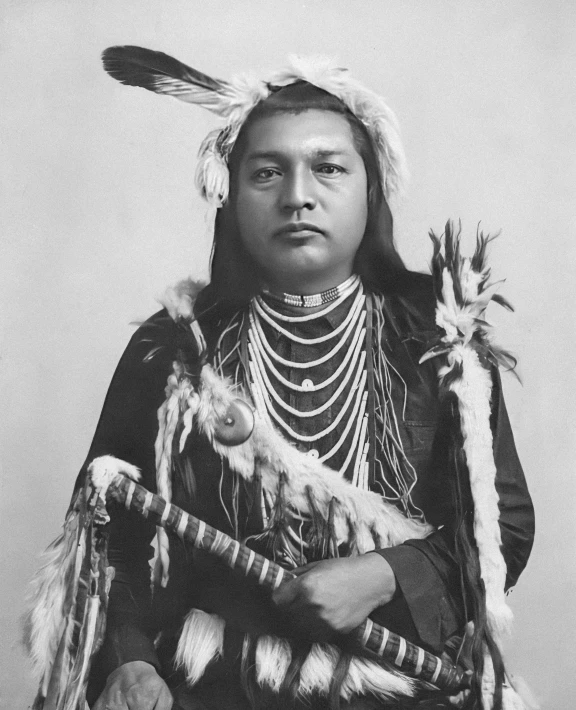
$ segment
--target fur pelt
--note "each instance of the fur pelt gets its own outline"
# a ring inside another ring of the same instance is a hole
[[[481,576],[485,586],[488,625],[496,641],[501,648],[503,635],[511,630],[512,612],[506,603],[505,594],[506,565],[501,552],[501,536],[499,524],[498,494],[495,487],[496,469],[493,453],[493,441],[490,425],[492,381],[490,371],[480,362],[480,357],[492,364],[498,364],[511,360],[507,353],[491,345],[488,335],[489,325],[484,319],[484,312],[492,299],[511,309],[507,302],[496,294],[498,283],[489,284],[490,270],[485,263],[486,248],[491,238],[478,233],[476,251],[472,259],[460,256],[460,232],[449,222],[446,226],[444,238],[444,253],[442,240],[431,234],[434,245],[433,269],[437,294],[436,322],[442,333],[438,345],[427,353],[421,361],[441,354],[446,356],[447,362],[439,373],[442,384],[457,396],[464,447],[474,507],[474,534],[479,556]]]
[[[433,530],[430,526],[417,520],[407,518],[394,506],[386,502],[379,494],[357,488],[319,461],[297,450],[265,419],[256,412],[253,434],[245,443],[232,447],[224,446],[213,437],[218,423],[225,415],[231,402],[240,395],[238,390],[220,377],[207,365],[202,370],[198,405],[195,417],[196,426],[210,441],[215,451],[227,460],[232,470],[249,480],[253,478],[256,472],[260,475],[263,489],[274,498],[278,490],[280,476],[285,480],[284,493],[288,502],[299,511],[311,513],[306,489],[312,489],[315,502],[324,517],[328,519],[330,503],[335,499],[334,522],[338,543],[349,541],[351,529],[355,534],[358,552],[363,553],[377,548],[397,545],[408,539],[425,537]]]

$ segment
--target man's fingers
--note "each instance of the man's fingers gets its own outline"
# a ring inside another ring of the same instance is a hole
[[[285,607],[293,603],[299,593],[299,586],[296,580],[291,580],[279,586],[272,594],[272,599],[275,604],[280,607]]]
[[[154,710],[174,710],[180,707],[175,703],[175,702],[171,694],[167,688],[163,688],[158,698],[156,705],[154,706]]]
[[[307,564],[301,567],[291,570],[292,573],[297,577],[298,577],[308,572],[319,564],[319,561],[315,561]]]
[[[108,694],[104,692],[99,698],[96,704],[93,708],[93,710],[129,710],[129,707],[126,702],[125,699],[118,697],[111,698]]]

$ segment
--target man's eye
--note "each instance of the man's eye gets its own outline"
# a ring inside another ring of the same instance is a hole
[[[255,173],[254,178],[258,181],[265,181],[269,180],[273,178],[278,174],[277,170],[269,168],[259,170]]]
[[[326,164],[316,167],[317,172],[327,176],[336,176],[341,174],[345,171],[343,168],[337,165],[331,164]]]

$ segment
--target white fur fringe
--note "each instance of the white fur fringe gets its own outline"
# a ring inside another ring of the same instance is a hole
[[[186,617],[175,657],[175,663],[178,668],[184,668],[188,685],[192,686],[201,678],[209,664],[221,656],[223,652],[225,621],[218,616],[193,608]]]

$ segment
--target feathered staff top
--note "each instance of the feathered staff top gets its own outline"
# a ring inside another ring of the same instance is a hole
[[[338,66],[328,58],[319,56],[306,58],[291,56],[287,67],[262,80],[245,75],[235,77],[228,81],[212,78],[163,53],[135,46],[117,46],[106,49],[103,54],[104,69],[114,78],[126,85],[136,86],[206,108],[226,121],[225,125],[210,132],[201,145],[195,183],[203,197],[213,206],[220,207],[226,202],[229,191],[228,159],[244,123],[255,106],[280,88],[301,81],[307,82],[337,97],[366,127],[378,159],[386,202],[393,206],[402,192],[408,173],[396,117],[381,97],[350,77],[347,70]]]

